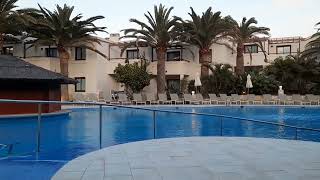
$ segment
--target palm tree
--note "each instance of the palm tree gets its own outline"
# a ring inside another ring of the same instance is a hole
[[[17,35],[21,35],[25,28],[24,28],[26,24],[27,20],[32,22],[32,13],[36,13],[36,10],[31,8],[15,10],[18,7],[15,5],[18,0],[0,0],[0,54],[3,54],[3,46],[5,41],[8,40],[19,40],[14,36]]]
[[[97,53],[101,55],[106,58],[104,54],[95,48],[95,44],[101,44],[102,40],[95,37],[91,36],[97,32],[105,32],[105,27],[98,27],[94,25],[94,21],[105,18],[102,16],[96,16],[83,20],[81,19],[83,18],[81,14],[72,17],[72,15],[74,8],[73,6],[67,6],[66,4],[62,7],[56,4],[56,10],[52,11],[42,7],[39,4],[40,12],[42,17],[38,19],[36,23],[32,24],[29,30],[33,37],[37,39],[34,42],[34,46],[39,45],[53,45],[57,46],[60,62],[60,68],[62,75],[69,76],[68,66],[68,62],[70,58],[69,49],[73,47],[82,47],[88,49]],[[62,86],[62,100],[69,100],[68,87],[67,85]]]
[[[165,64],[165,57],[167,49],[176,38],[178,34],[177,30],[180,23],[179,23],[181,19],[177,17],[171,17],[170,14],[174,7],[167,8],[161,4],[158,6],[154,6],[154,14],[152,15],[149,11],[145,14],[144,14],[148,22],[149,23],[145,23],[136,19],[130,19],[130,21],[142,27],[138,29],[134,28],[131,28],[123,30],[125,35],[123,38],[134,38],[138,41],[142,41],[146,43],[151,47],[156,49],[157,61],[157,89],[158,93],[164,93],[166,89]]]
[[[228,35],[233,38],[232,39],[233,43],[236,44],[237,48],[236,67],[236,74],[240,75],[244,74],[244,43],[251,42],[258,42],[258,46],[264,51],[262,46],[261,45],[259,35],[269,35],[269,33],[270,29],[266,27],[260,27],[254,26],[258,23],[256,19],[253,17],[248,20],[247,19],[246,17],[243,18],[241,23],[240,24],[231,17],[229,16],[225,18],[227,20],[225,21],[229,23],[229,30]]]
[[[209,76],[209,71],[208,66],[212,61],[212,52],[210,48],[212,44],[217,43],[218,40],[223,37],[223,33],[227,30],[226,25],[220,15],[221,13],[220,11],[213,13],[211,6],[201,16],[197,15],[191,6],[191,13],[189,13],[192,20],[188,20],[183,23],[184,33],[184,37],[186,41],[192,44],[197,46],[199,49],[199,61],[201,64],[201,77]]]
[[[316,58],[316,56],[320,54],[320,27],[318,27],[316,33],[311,36],[313,37],[310,37],[314,40],[312,40],[308,43],[307,44],[304,51],[302,53],[302,58]],[[320,26],[320,22],[319,22],[314,26]]]

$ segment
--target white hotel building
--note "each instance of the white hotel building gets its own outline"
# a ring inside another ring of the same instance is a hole
[[[128,48],[121,57],[121,51],[119,38],[119,34],[111,34],[102,45],[96,45],[96,48],[107,55],[109,59],[106,59],[92,51],[81,48],[76,48],[70,49],[69,76],[80,82],[75,86],[71,84],[69,89],[71,96],[75,93],[102,93],[109,96],[114,91],[123,91],[123,86],[115,81],[112,76],[116,67],[119,63],[124,64],[127,58],[131,62],[138,61],[140,55],[150,62],[148,69],[149,73],[156,75],[156,65],[157,61],[156,56],[155,49],[150,47]],[[170,91],[174,91],[180,88],[180,82],[184,77],[189,80],[193,80],[196,74],[200,73],[200,69],[198,48],[194,46],[189,45],[184,47],[178,46],[169,48],[167,52],[166,61],[166,77],[168,85]],[[247,49],[251,49],[251,58],[249,53],[245,52],[244,59],[246,68],[253,68],[251,67],[261,68],[267,65],[279,56],[285,56],[290,54],[294,55],[304,50],[305,46],[310,40],[310,38],[294,37],[286,38],[272,38],[264,40],[262,44],[267,54],[267,63],[265,57],[261,49],[254,43],[246,44]],[[22,58],[31,63],[52,71],[60,72],[59,58],[57,56],[57,48],[47,46],[27,48],[31,45],[27,43],[20,43],[18,44],[6,44],[4,47],[4,53]],[[236,58],[236,53],[232,51],[223,45],[216,44],[211,47],[212,51],[213,63],[226,63],[235,66]],[[156,80],[152,79],[149,86],[144,89],[143,92],[156,92]]]

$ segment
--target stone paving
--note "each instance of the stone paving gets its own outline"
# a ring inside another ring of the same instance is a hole
[[[188,138],[181,138],[161,139],[137,142],[115,146],[96,151],[72,160],[57,172],[52,179],[55,180],[320,180],[320,143],[299,141],[273,139],[253,138],[213,137],[192,137]]]

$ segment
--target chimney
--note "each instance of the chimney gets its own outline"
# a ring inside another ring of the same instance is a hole
[[[110,41],[116,42],[119,42],[120,36],[120,34],[118,33],[113,33],[111,34],[110,35],[110,39],[109,37]]]

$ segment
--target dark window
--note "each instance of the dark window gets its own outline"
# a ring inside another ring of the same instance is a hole
[[[86,86],[86,81],[85,77],[77,77],[74,79],[78,82],[77,83],[75,86],[75,92],[85,92]]]
[[[9,55],[13,56],[13,47],[11,46],[9,47],[3,47],[3,54],[5,55]]]
[[[80,47],[76,47],[75,50],[75,60],[86,60],[86,48]]]
[[[170,51],[168,52],[167,53],[167,61],[180,61],[181,59],[181,55],[180,51]]]
[[[250,45],[244,45],[244,53],[258,53],[258,45],[254,44]]]
[[[172,93],[180,93],[180,80],[178,79],[168,79],[167,82],[167,87],[169,92]]]
[[[57,57],[58,56],[57,49],[58,48],[47,48],[45,49],[46,53],[46,57]]]
[[[286,45],[284,46],[277,46],[276,49],[276,53],[279,54],[291,54],[291,45]]]
[[[139,51],[136,49],[132,50],[128,50],[126,51],[127,57],[127,59],[138,59],[139,57]]]

